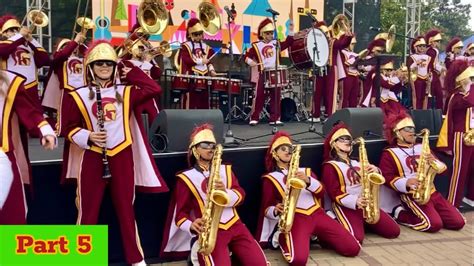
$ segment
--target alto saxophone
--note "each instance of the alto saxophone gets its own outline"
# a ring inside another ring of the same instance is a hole
[[[429,143],[429,138],[430,132],[428,129],[424,129],[417,135],[422,137],[422,148],[418,164],[418,169],[416,177],[419,183],[413,194],[413,198],[418,204],[423,205],[427,203],[430,199],[432,189],[434,186],[434,177],[438,174],[446,170],[446,165],[436,159],[432,160],[429,159],[431,154]]]
[[[206,199],[205,205],[202,218],[203,226],[198,238],[199,244],[199,252],[205,255],[211,254],[215,246],[216,242],[217,234],[219,227],[221,216],[224,209],[228,204],[230,200],[226,192],[215,189],[215,184],[217,180],[221,179],[220,175],[220,171],[222,151],[222,147],[219,143],[216,148],[211,164],[210,175],[208,179]]]
[[[471,129],[464,133],[463,137],[463,141],[466,146],[474,146],[474,129]]]
[[[290,161],[286,182],[286,189],[285,196],[283,200],[283,211],[280,216],[278,224],[279,231],[285,233],[290,232],[293,224],[296,206],[301,190],[306,187],[306,183],[302,180],[296,177],[296,173],[298,172],[301,147],[301,145],[296,145]]]
[[[380,217],[380,202],[379,198],[380,186],[385,183],[385,178],[381,174],[375,173],[368,173],[366,169],[369,164],[367,153],[365,146],[365,141],[361,136],[354,141],[354,143],[359,144],[359,157],[360,171],[362,190],[362,197],[367,200],[367,205],[363,209],[363,216],[366,222],[370,224],[374,224],[378,222]]]

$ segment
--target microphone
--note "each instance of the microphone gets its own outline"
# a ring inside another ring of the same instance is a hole
[[[265,10],[267,11],[265,12],[268,12],[272,14],[273,16],[277,16],[281,14],[280,13],[270,8]]]
[[[383,138],[385,137],[381,135],[373,132],[369,130],[367,130],[363,132],[364,136],[367,137],[374,137]]]
[[[370,26],[369,28],[370,30],[379,32],[383,30],[382,29],[378,27],[379,28]]]
[[[234,20],[234,17],[231,11],[228,6],[224,6],[224,9],[228,16],[231,20]]]
[[[318,22],[317,18],[312,14],[310,13],[312,12],[308,11],[307,10],[306,15],[311,18],[314,22]]]

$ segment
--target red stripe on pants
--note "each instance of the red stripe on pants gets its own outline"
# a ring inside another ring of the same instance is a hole
[[[466,146],[463,141],[463,133],[459,132],[456,132],[453,139],[454,142],[453,147],[453,171],[450,179],[450,183],[448,197],[448,201],[452,203],[455,207],[459,207],[461,202],[464,195],[464,189],[466,182],[473,182],[467,180],[472,180],[474,177],[474,172],[470,169],[473,169],[474,159],[473,146]],[[474,192],[470,191],[468,195],[474,196]]]
[[[139,238],[136,231],[134,211],[133,207],[135,186],[134,181],[134,165],[131,145],[114,156],[108,158],[111,174],[112,176],[109,182],[112,200],[117,216],[120,228],[124,251],[126,259],[129,264],[136,263],[142,260],[143,256],[139,246]],[[79,209],[78,224],[97,224],[101,205],[104,192],[108,182],[102,178],[103,172],[102,155],[92,151],[85,151],[82,163],[78,190],[80,193],[79,198]]]

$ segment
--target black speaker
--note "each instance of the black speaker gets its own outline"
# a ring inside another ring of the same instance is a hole
[[[327,135],[338,121],[342,121],[350,128],[354,138],[361,137],[367,138],[370,137],[376,137],[383,138],[383,114],[381,108],[345,108],[335,112],[333,115],[328,118],[323,126],[323,131],[324,135]]]
[[[410,113],[412,117],[415,124],[416,130],[418,132],[424,128],[426,128],[430,130],[430,135],[438,135],[440,131],[442,123],[442,111],[439,109],[430,109],[426,110],[411,110]]]
[[[190,134],[195,127],[204,123],[208,123],[214,126],[214,134],[218,143],[222,143],[223,139],[223,116],[221,110],[189,110],[165,109],[160,112],[154,121],[150,129],[149,139],[153,152],[174,151],[187,151],[189,143]]]

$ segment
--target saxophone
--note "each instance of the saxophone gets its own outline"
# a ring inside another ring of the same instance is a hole
[[[296,145],[290,161],[289,166],[286,183],[286,189],[285,196],[283,200],[283,211],[280,216],[278,224],[279,231],[285,233],[290,232],[293,224],[296,206],[301,190],[307,186],[304,181],[296,177],[299,167],[300,153],[301,149],[301,145]]]
[[[359,156],[360,172],[362,188],[362,197],[367,200],[367,205],[363,209],[363,216],[366,222],[370,224],[374,224],[378,222],[380,217],[380,202],[379,198],[380,186],[385,183],[385,178],[381,174],[375,173],[367,173],[366,168],[369,164],[367,153],[365,146],[365,141],[362,137],[355,139],[354,143],[359,144]]]
[[[474,146],[474,129],[469,129],[468,131],[464,133],[463,137],[463,141],[466,146]]]
[[[414,191],[413,198],[418,204],[423,205],[427,203],[430,199],[432,189],[434,186],[434,177],[438,174],[446,170],[446,165],[437,159],[433,160],[429,160],[431,153],[429,142],[429,138],[430,132],[428,129],[424,129],[417,135],[422,137],[422,148],[418,164],[418,169],[416,177],[419,183],[418,187]]]
[[[199,234],[199,252],[205,255],[211,254],[215,246],[221,216],[224,209],[228,204],[230,200],[226,192],[214,189],[216,180],[220,180],[220,171],[222,151],[222,145],[217,145],[211,164],[210,175],[208,179],[206,199],[205,205],[202,218],[203,224],[202,230]]]

